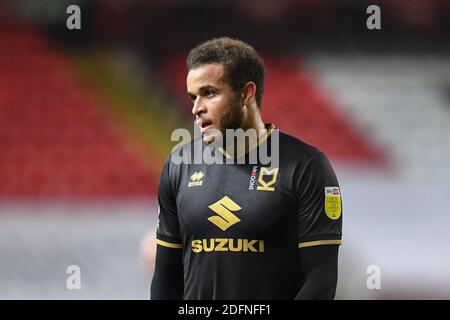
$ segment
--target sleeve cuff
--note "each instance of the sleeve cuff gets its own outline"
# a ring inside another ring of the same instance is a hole
[[[156,244],[159,245],[170,248],[181,249],[183,248],[183,244],[172,243],[160,240],[161,239],[156,239]]]
[[[342,244],[342,240],[337,240],[337,239],[335,240],[321,240],[305,242],[301,242],[298,244],[298,248],[302,248],[315,246],[324,245],[340,245]]]

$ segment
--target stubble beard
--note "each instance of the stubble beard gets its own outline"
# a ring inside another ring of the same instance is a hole
[[[218,130],[214,133],[208,135],[204,134],[203,137],[203,142],[206,144],[211,144],[214,142],[218,142],[225,137],[226,129],[231,129],[235,130],[239,128],[243,128],[244,116],[242,106],[238,98],[236,96],[232,102],[230,107],[224,112],[220,120]],[[219,136],[221,133],[221,137]]]

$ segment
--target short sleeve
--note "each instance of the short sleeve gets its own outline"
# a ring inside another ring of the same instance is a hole
[[[158,245],[160,245],[171,248],[182,248],[183,246],[180,235],[180,231],[176,201],[176,191],[175,191],[173,178],[170,173],[170,157],[164,165],[160,180],[158,195],[158,219],[156,235],[157,240],[156,241]]]
[[[325,155],[321,152],[317,152],[307,164],[300,178],[296,180],[296,193],[298,197],[298,205],[297,209],[298,219],[298,247],[301,248],[319,245],[340,245],[342,241],[342,202],[340,188],[334,171]]]

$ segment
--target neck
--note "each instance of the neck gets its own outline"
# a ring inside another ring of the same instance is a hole
[[[267,137],[266,135],[268,131],[263,121],[259,110],[256,105],[247,108],[244,112],[244,121],[240,128],[247,132],[248,136],[248,140],[245,138],[244,145],[240,145],[237,143],[234,144],[234,150],[226,150],[227,154],[234,157],[238,156],[237,157],[247,153],[261,143]]]
[[[265,134],[267,130],[261,116],[261,114],[257,106],[253,105],[246,110],[247,111],[244,118],[246,121],[245,120],[246,125],[242,126],[244,130],[250,129],[254,129],[257,133],[258,138]]]

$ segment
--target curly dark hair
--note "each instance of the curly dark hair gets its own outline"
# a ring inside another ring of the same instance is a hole
[[[256,84],[256,101],[259,109],[261,109],[262,98],[264,89],[265,70],[264,61],[257,53],[253,47],[242,41],[226,37],[212,39],[200,44],[189,52],[186,62],[188,72],[203,65],[213,63],[218,63],[224,65],[225,80],[231,87],[235,93],[239,93],[244,87],[247,82],[252,81]]]

